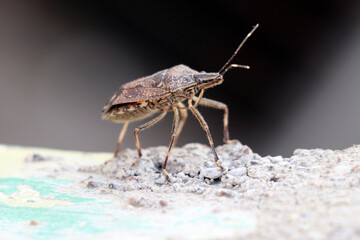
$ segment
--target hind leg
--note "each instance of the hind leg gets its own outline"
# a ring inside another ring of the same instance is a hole
[[[166,116],[167,112],[167,110],[163,110],[163,112],[159,115],[153,119],[143,124],[136,128],[135,127],[134,133],[136,146],[138,153],[138,157],[134,163],[131,165],[134,166],[138,163],[142,155],[140,143],[138,135],[141,132],[151,127],[157,123]]]
[[[128,120],[127,122],[125,122],[121,131],[119,135],[116,148],[114,152],[114,157],[116,158],[120,149],[121,145],[123,140],[129,124]]]

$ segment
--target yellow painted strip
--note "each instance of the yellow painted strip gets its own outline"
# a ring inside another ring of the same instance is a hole
[[[26,172],[25,163],[25,159],[33,154],[38,154],[46,156],[58,157],[62,159],[70,164],[74,164],[75,166],[79,164],[94,165],[100,164],[112,158],[112,153],[91,153],[76,151],[68,151],[51,149],[41,148],[24,147],[16,146],[8,146],[0,144],[0,177],[24,177],[24,173]],[[42,164],[47,165],[56,163],[50,163],[46,161],[44,162],[37,162],[38,167],[41,167]]]

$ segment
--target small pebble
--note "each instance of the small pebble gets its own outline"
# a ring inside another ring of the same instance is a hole
[[[87,187],[90,188],[97,188],[98,186],[94,181],[90,181],[87,183]]]
[[[231,190],[230,191],[228,190],[222,190],[218,192],[217,195],[220,196],[229,197],[233,197],[233,194]]]
[[[47,160],[46,159],[46,157],[42,156],[39,154],[33,154],[31,160],[31,161],[35,162],[39,162]]]
[[[166,180],[164,175],[162,174],[161,173],[159,177],[155,179],[155,183],[161,185],[165,184]]]
[[[185,176],[184,172],[181,172],[177,174],[176,177],[181,179],[183,181],[187,181],[188,180],[186,174]]]
[[[160,200],[159,203],[161,207],[166,207],[168,204],[166,201],[162,200]]]
[[[270,181],[274,182],[278,182],[279,178],[274,176],[270,178]]]
[[[276,157],[267,156],[268,159],[270,159],[271,163],[278,163],[284,160],[282,156],[274,156]]]
[[[247,172],[247,168],[245,167],[239,167],[241,168],[236,168],[229,171],[227,174],[234,176],[242,176],[246,174]]]
[[[147,200],[143,198],[141,198],[138,200],[137,200],[134,198],[130,198],[128,201],[129,205],[133,206],[134,207],[150,207],[151,205],[151,203]]]
[[[134,198],[129,198],[128,203],[130,205],[135,207],[139,207],[139,202]]]
[[[200,176],[201,176],[211,179],[217,179],[221,177],[222,176],[222,172],[220,168],[219,167],[216,167],[212,168],[205,168],[201,169]]]
[[[351,167],[352,166],[342,164],[337,166],[333,169],[333,173],[337,176],[345,176],[352,170]]]
[[[30,226],[36,226],[40,224],[36,221],[34,219],[33,221],[32,219],[29,223]]]

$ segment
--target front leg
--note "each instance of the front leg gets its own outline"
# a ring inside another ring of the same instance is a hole
[[[192,101],[193,100],[189,100],[188,103],[189,108],[191,112],[192,112],[199,122],[201,126],[206,133],[207,137],[213,153],[215,162],[218,167],[223,171],[225,169],[220,165],[219,161],[218,163],[219,158],[216,152],[213,140],[209,130],[209,128],[206,122],[203,117],[197,109],[193,106]]]
[[[205,106],[217,109],[222,110],[224,111],[224,115],[223,122],[224,126],[223,133],[224,137],[223,140],[225,143],[229,143],[234,141],[235,140],[230,140],[228,126],[228,119],[229,113],[227,105],[223,103],[213,100],[205,98],[197,99],[199,98],[195,97],[192,99],[195,101],[199,101],[199,105],[204,106]]]
[[[201,89],[200,93],[198,97],[194,96],[193,100],[195,101],[194,106],[193,104],[194,108],[197,108],[198,105],[203,96],[204,92],[204,89]]]

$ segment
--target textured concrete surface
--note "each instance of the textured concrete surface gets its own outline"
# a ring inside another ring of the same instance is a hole
[[[111,204],[96,204],[95,209],[104,209],[109,219],[103,219],[95,224],[100,230],[89,232],[87,237],[95,237],[105,236],[111,239],[121,236],[141,239],[145,236],[149,239],[237,239],[243,237],[250,239],[360,239],[360,146],[354,146],[341,151],[315,149],[311,150],[299,149],[289,158],[266,156],[262,157],[254,153],[250,148],[239,143],[217,146],[217,152],[226,171],[222,172],[216,167],[209,147],[199,144],[189,144],[173,150],[167,168],[172,182],[167,183],[161,173],[160,167],[166,153],[167,147],[154,147],[143,150],[143,156],[137,167],[130,167],[137,155],[136,150],[126,149],[121,152],[118,158],[110,160],[111,154],[103,154],[56,152],[46,152],[40,149],[27,149],[26,156],[18,160],[22,166],[12,174],[21,174],[26,184],[26,178],[36,175],[41,178],[71,181],[64,186],[57,188],[57,192],[86,199],[95,199],[97,203],[107,202]],[[55,234],[64,234],[62,228]],[[9,152],[4,145],[2,152]],[[2,162],[5,155],[0,155]],[[3,199],[10,199],[3,194]],[[128,223],[123,219],[131,219]],[[69,199],[59,199],[65,201]]]

